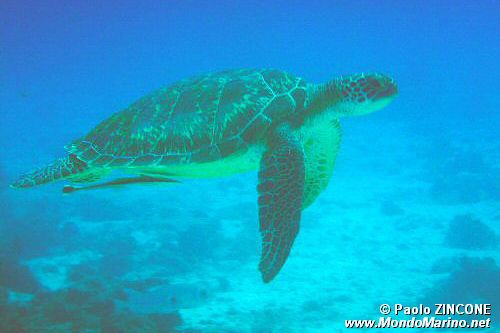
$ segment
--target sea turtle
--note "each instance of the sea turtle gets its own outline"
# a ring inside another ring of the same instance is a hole
[[[219,72],[184,80],[152,93],[102,122],[87,135],[66,146],[69,155],[47,166],[28,173],[11,185],[16,188],[24,188],[63,179],[76,183],[96,181],[116,169],[138,176],[87,186],[64,186],[64,192],[124,184],[154,182],[175,182],[174,178],[218,177],[258,169],[258,199],[262,252],[259,267],[264,282],[272,281],[284,264],[299,230],[301,211],[311,205],[330,180],[341,137],[339,118],[369,113],[384,107],[397,95],[397,86],[390,77],[377,73],[359,74],[341,77],[320,85],[308,83],[303,79],[282,71],[271,69],[240,69]]]

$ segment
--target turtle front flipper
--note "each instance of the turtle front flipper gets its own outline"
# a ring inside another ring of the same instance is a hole
[[[259,208],[260,230],[262,237],[262,252],[259,266],[264,282],[270,282],[278,273],[284,264],[289,254],[294,241],[299,231],[299,227],[303,197],[305,173],[304,162],[304,156],[301,144],[291,130],[289,125],[285,124],[275,129],[268,142],[268,148],[261,161],[258,190],[259,194]]]
[[[332,175],[337,154],[340,146],[341,138],[341,129],[339,121],[336,119],[320,122],[314,125],[307,131],[301,135],[305,158],[305,181],[304,196],[302,205],[302,209],[306,208],[314,202],[319,195],[327,186]]]

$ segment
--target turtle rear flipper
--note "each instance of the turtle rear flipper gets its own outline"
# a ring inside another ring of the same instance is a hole
[[[22,176],[18,180],[9,186],[16,188],[27,188],[47,183],[58,180],[69,178],[78,178],[83,173],[89,169],[87,163],[78,158],[75,154],[70,154],[68,157],[59,159],[53,163],[41,168],[37,169]]]

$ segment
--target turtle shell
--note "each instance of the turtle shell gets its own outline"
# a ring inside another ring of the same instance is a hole
[[[76,141],[67,147],[68,151],[92,166],[108,167],[164,165],[172,163],[207,162],[226,157],[232,154],[246,150],[248,146],[262,141],[273,124],[281,122],[292,117],[303,108],[306,93],[304,80],[279,70],[263,70],[244,69],[220,72],[184,80],[146,96],[104,121],[83,138]]]

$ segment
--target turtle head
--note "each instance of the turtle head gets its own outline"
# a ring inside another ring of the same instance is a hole
[[[389,76],[377,73],[362,73],[339,78],[328,83],[320,88],[323,92],[320,98],[324,100],[327,109],[335,113],[336,117],[360,115],[370,113],[378,110],[389,104],[396,96],[398,92],[397,86],[393,79]]]

